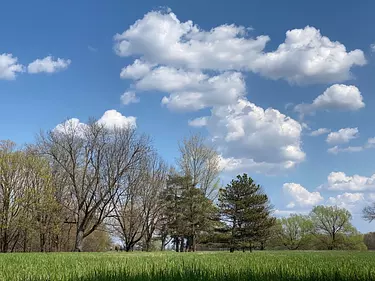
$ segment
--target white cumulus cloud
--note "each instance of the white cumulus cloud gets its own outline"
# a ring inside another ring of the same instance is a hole
[[[127,91],[129,92],[125,92],[120,98],[122,104],[127,105],[133,103],[137,103],[141,100],[136,96],[136,93],[132,91]]]
[[[62,133],[66,135],[73,135],[78,136],[84,138],[85,134],[85,130],[87,129],[87,124],[80,122],[80,120],[76,118],[71,118],[56,126],[52,131],[53,132],[58,133]]]
[[[285,42],[280,45],[276,51],[266,53],[258,58],[255,64],[255,69],[265,76],[275,79],[283,78],[292,83],[309,83],[333,83],[347,80],[352,77],[350,70],[355,65],[362,66],[366,64],[366,60],[362,51],[358,49],[348,52],[345,46],[339,42],[331,41],[328,37],[321,35],[320,30],[307,26],[303,29],[295,29],[287,31]]]
[[[136,117],[131,116],[127,117],[123,115],[119,112],[115,110],[107,110],[103,115],[97,122],[99,123],[97,124],[101,124],[110,129],[114,128],[115,127],[136,127]]]
[[[123,115],[115,110],[107,110],[103,115],[97,122],[98,123],[109,129],[112,129],[116,127],[127,127],[136,128],[136,117],[131,116],[127,117]],[[87,129],[87,124],[83,123],[77,118],[71,118],[62,123],[57,125],[52,131],[54,132],[58,132],[71,135],[72,133],[83,138],[85,134],[85,130]]]
[[[136,90],[143,91],[148,91],[170,93],[170,96],[165,96],[162,100],[162,104],[175,111],[194,111],[218,105],[224,105],[236,103],[239,97],[245,96],[245,85],[242,74],[238,72],[224,72],[214,76],[210,76],[199,71],[187,71],[183,69],[178,69],[170,67],[161,66],[156,68],[149,72],[143,77],[135,82],[134,86]]]
[[[359,133],[358,128],[342,128],[336,132],[332,132],[328,134],[326,141],[329,144],[337,144],[346,143],[358,137],[359,135]]]
[[[206,117],[207,122],[206,127],[212,138],[213,142],[223,157],[223,167],[227,170],[239,170],[247,168],[257,171],[269,171],[289,169],[301,162],[305,159],[305,154],[302,149],[301,144],[301,137],[302,127],[297,121],[281,113],[277,110],[272,108],[264,109],[244,99],[239,99],[237,104],[226,106],[219,106],[212,108],[211,115]]]
[[[319,192],[311,192],[301,185],[296,183],[285,183],[283,186],[283,190],[285,194],[289,196],[292,200],[288,205],[287,207],[290,208],[294,208],[295,206],[304,207],[310,207],[318,204],[323,201],[324,198],[323,198]]]
[[[24,72],[24,66],[20,64],[18,64],[18,58],[13,56],[14,55],[10,54],[2,53],[4,54],[0,54],[0,81],[1,79],[8,80],[14,80],[16,77],[18,72],[19,73]]]
[[[326,128],[320,128],[318,129],[313,131],[308,135],[315,137],[315,136],[319,136],[325,134],[327,134],[331,132],[331,130]]]
[[[366,106],[364,102],[363,103],[363,98],[358,88],[354,86],[350,86],[341,84],[335,84],[325,90],[323,94],[319,95],[311,104],[300,104],[294,107],[296,111],[302,114],[312,114],[319,110],[334,110],[353,111],[358,110]]]
[[[139,79],[143,77],[150,72],[154,65],[143,61],[138,59],[136,59],[133,63],[132,65],[129,65],[125,67],[121,70],[120,77],[123,79],[131,79],[135,80]]]
[[[365,144],[361,146],[355,146],[341,147],[337,146],[337,145],[328,149],[327,151],[332,154],[336,154],[344,152],[359,152],[363,151],[367,149],[370,149],[375,147],[375,138],[369,138]]]
[[[364,191],[375,190],[375,174],[369,177],[357,175],[349,176],[342,172],[332,172],[328,175],[327,182],[322,187],[329,190],[336,191],[354,191],[356,192],[360,191]]]
[[[362,210],[365,205],[367,205],[364,194],[362,193],[352,193],[346,192],[333,197],[329,197],[328,202],[327,200],[327,205],[332,205],[347,209],[348,210],[352,213],[361,213]]]
[[[114,36],[114,49],[119,56],[139,56],[145,61],[155,64],[192,69],[252,71],[273,79],[285,79],[291,83],[331,83],[348,80],[352,77],[350,70],[353,66],[366,64],[366,60],[362,51],[357,49],[352,51],[347,51],[345,46],[339,42],[331,41],[328,37],[321,35],[320,31],[313,27],[308,26],[303,29],[295,29],[287,31],[285,40],[275,51],[265,52],[265,47],[270,38],[266,35],[261,35],[253,38],[249,36],[249,29],[242,26],[237,26],[233,24],[224,24],[207,31],[201,29],[191,21],[181,22],[173,12],[152,11],[145,15],[122,33]]]
[[[29,64],[27,68],[29,73],[33,74],[45,72],[46,73],[53,73],[61,71],[67,69],[70,64],[71,64],[71,60],[67,59],[63,59],[59,58],[55,59],[51,56],[48,56],[42,59],[37,59],[31,63]]]
[[[253,62],[262,52],[266,44],[269,40],[269,36],[261,36],[254,38],[248,38],[246,27],[225,24],[214,28],[208,31],[202,30],[191,21],[181,22],[174,13],[170,12],[165,13],[157,11],[153,11],[148,13],[141,19],[136,22],[121,34],[117,34],[114,38],[115,42],[114,48],[117,54],[123,56],[131,56],[138,55],[149,62],[157,64],[163,64],[176,67],[185,67],[195,69],[205,69],[230,70],[248,68],[249,63]]]

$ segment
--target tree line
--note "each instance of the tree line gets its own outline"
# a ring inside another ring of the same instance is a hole
[[[308,216],[292,215],[288,218],[276,219],[273,215],[273,208],[262,187],[246,174],[238,176],[223,188],[218,177],[221,171],[219,156],[213,147],[208,146],[201,135],[193,135],[179,143],[179,155],[174,166],[169,166],[158,154],[148,136],[140,134],[132,127],[109,127],[92,120],[86,125],[69,120],[50,131],[39,134],[35,143],[19,149],[12,141],[1,141],[0,146],[0,252],[33,251],[93,251],[108,250],[115,240],[121,244],[121,248],[127,251],[138,249],[146,251],[172,249],[179,252],[192,251],[207,248],[211,249],[224,248],[231,251],[242,250],[286,248],[291,250],[311,248],[326,249],[363,248],[363,238],[350,223],[351,215],[347,210],[336,207],[316,206]],[[366,211],[371,214],[370,206]]]

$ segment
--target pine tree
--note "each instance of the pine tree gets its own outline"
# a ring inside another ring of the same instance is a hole
[[[193,185],[190,177],[174,175],[169,177],[164,200],[166,205],[165,214],[167,226],[169,233],[174,240],[176,251],[195,251],[199,236],[210,231],[218,218],[217,217],[217,209],[211,200],[207,198],[202,190]]]
[[[221,189],[219,195],[219,199],[222,219],[227,223],[231,236],[229,244],[231,252],[233,252],[235,248],[249,248],[251,252],[255,242],[260,242],[262,237],[267,234],[269,230],[275,223],[275,219],[271,215],[272,207],[269,202],[267,195],[263,191],[260,185],[257,185],[252,178],[247,176],[247,174],[238,175],[236,179],[232,180],[225,189]]]

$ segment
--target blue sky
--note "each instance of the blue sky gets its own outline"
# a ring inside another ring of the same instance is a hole
[[[374,58],[371,46],[375,41],[371,27],[375,24],[373,12],[375,5],[372,1],[361,1],[360,5],[354,1],[264,1],[257,1],[94,1],[7,1],[2,4],[2,15],[0,19],[0,139],[11,139],[20,144],[34,141],[38,131],[51,129],[68,118],[77,118],[84,123],[91,116],[112,124],[134,123],[140,131],[149,134],[160,154],[171,164],[177,155],[177,142],[191,132],[201,132],[217,147],[222,156],[224,170],[221,178],[224,184],[237,173],[246,172],[263,185],[280,215],[296,212],[308,212],[314,204],[337,204],[350,210],[354,215],[353,223],[363,232],[373,230],[374,226],[360,219],[360,210],[375,199],[375,149],[373,122],[375,103]],[[312,131],[324,128],[321,135],[311,137]]]

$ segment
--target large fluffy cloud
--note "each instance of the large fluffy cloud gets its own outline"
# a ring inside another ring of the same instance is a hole
[[[11,54],[9,54],[3,53],[5,54],[0,54],[0,81],[1,79],[8,80],[14,80],[16,77],[17,73],[19,73],[24,72],[24,68],[22,64],[18,64],[18,59]]]
[[[245,96],[245,85],[242,74],[238,72],[225,72],[212,76],[205,74],[200,71],[191,71],[164,66],[160,66],[148,71],[132,71],[134,65],[128,67],[126,73],[137,78],[133,86],[137,91],[154,91],[166,93],[171,93],[163,98],[162,103],[170,109],[178,111],[193,111],[218,105],[224,105],[236,103],[239,97]]]
[[[154,11],[148,13],[122,33],[115,35],[115,52],[121,56],[139,56],[145,61],[155,64],[167,65],[180,68],[215,70],[241,70],[252,71],[273,79],[285,79],[292,83],[338,82],[351,78],[350,69],[356,65],[364,65],[366,61],[363,52],[359,50],[347,51],[345,46],[339,42],[333,42],[327,37],[321,35],[319,30],[308,26],[302,29],[287,30],[285,42],[279,45],[275,51],[264,52],[265,47],[270,38],[264,35],[253,38],[249,37],[247,27],[224,24],[207,31],[201,29],[191,21],[181,22],[174,13]]]
[[[370,203],[366,200],[364,193],[358,193],[360,192],[353,193],[345,192],[334,197],[330,197],[327,201],[327,205],[334,205],[348,210],[353,214],[358,214],[362,212],[363,207]]]
[[[288,204],[288,208],[294,208],[295,206],[304,207],[310,207],[319,204],[324,199],[319,192],[310,192],[305,188],[301,185],[296,183],[285,183],[283,186],[283,190],[285,194],[293,200]]]
[[[330,197],[327,201],[326,205],[338,205],[339,207],[348,209],[353,215],[362,215],[363,208],[372,204],[375,200],[375,193],[368,193],[356,192],[352,193],[348,192],[345,192],[334,197]]]
[[[143,61],[138,59],[136,59],[133,63],[132,65],[129,65],[125,67],[121,70],[120,77],[123,79],[131,79],[135,80],[139,79],[143,77],[150,72],[154,65]]]
[[[349,176],[342,172],[331,172],[328,176],[327,183],[321,186],[324,188],[335,191],[357,191],[355,192],[362,191],[375,190],[375,174],[369,177],[357,175]]]
[[[343,128],[339,130],[338,131],[329,133],[327,137],[326,142],[329,144],[335,144],[346,143],[358,137],[359,135],[359,133],[358,128]]]
[[[255,69],[265,76],[275,79],[284,78],[292,83],[323,83],[344,81],[351,78],[350,68],[356,65],[363,66],[366,62],[364,55],[361,50],[355,50],[347,52],[346,47],[339,42],[333,42],[327,36],[322,36],[319,30],[313,27],[308,26],[303,29],[295,29],[287,31],[285,41],[273,52],[266,53],[258,58],[255,64]]]
[[[77,118],[71,118],[58,125],[52,130],[53,132],[62,133],[68,135],[73,135],[83,137],[85,136],[85,131],[87,128],[87,124],[83,123]]]
[[[136,117],[131,116],[127,117],[123,115],[119,112],[115,110],[107,110],[103,115],[97,122],[101,124],[110,129],[116,127],[136,127]]]
[[[169,65],[176,67],[184,67],[196,69],[205,69],[228,70],[248,68],[250,63],[257,59],[262,52],[266,44],[269,40],[269,36],[260,36],[254,39],[247,36],[247,30],[245,27],[232,25],[221,25],[209,31],[202,30],[191,21],[184,22],[180,22],[174,13],[171,12],[165,13],[154,11],[148,13],[141,19],[136,22],[121,34],[115,35],[115,50],[119,55],[124,56],[139,55],[144,59],[152,63]]]
[[[354,192],[352,193],[348,192],[344,192],[344,193],[329,197],[327,200],[321,201],[324,199],[316,200],[317,204],[322,204],[328,206],[337,206],[341,208],[344,208],[350,211],[352,215],[361,215],[364,207],[370,205],[375,199],[375,193],[369,193],[365,194],[361,192]],[[288,210],[275,210],[275,215],[281,217],[288,216],[293,213],[308,214],[311,209],[310,209],[313,205],[305,204],[299,205],[293,201],[287,205]],[[310,193],[310,196],[305,196],[305,198],[310,198],[312,193]],[[303,199],[302,202],[306,202]],[[294,195],[298,198],[299,196]]]
[[[52,73],[61,71],[67,69],[70,64],[71,64],[71,60],[67,59],[63,59],[59,58],[55,59],[51,56],[48,56],[42,59],[36,59],[36,60],[29,64],[27,68],[29,73],[33,74],[45,72],[46,73]]]
[[[363,101],[363,98],[358,88],[354,86],[349,86],[341,84],[335,84],[325,90],[323,94],[319,95],[311,104],[300,104],[295,107],[296,111],[302,114],[311,114],[319,110],[336,110],[354,111],[363,108],[365,105]]]
[[[213,108],[210,116],[206,120],[206,126],[216,146],[221,153],[226,162],[226,169],[239,169],[243,167],[251,167],[257,170],[289,169],[304,160],[306,154],[302,151],[301,144],[301,135],[302,127],[298,122],[274,109],[264,109],[244,99],[240,99],[236,104],[225,106],[218,106]]]

